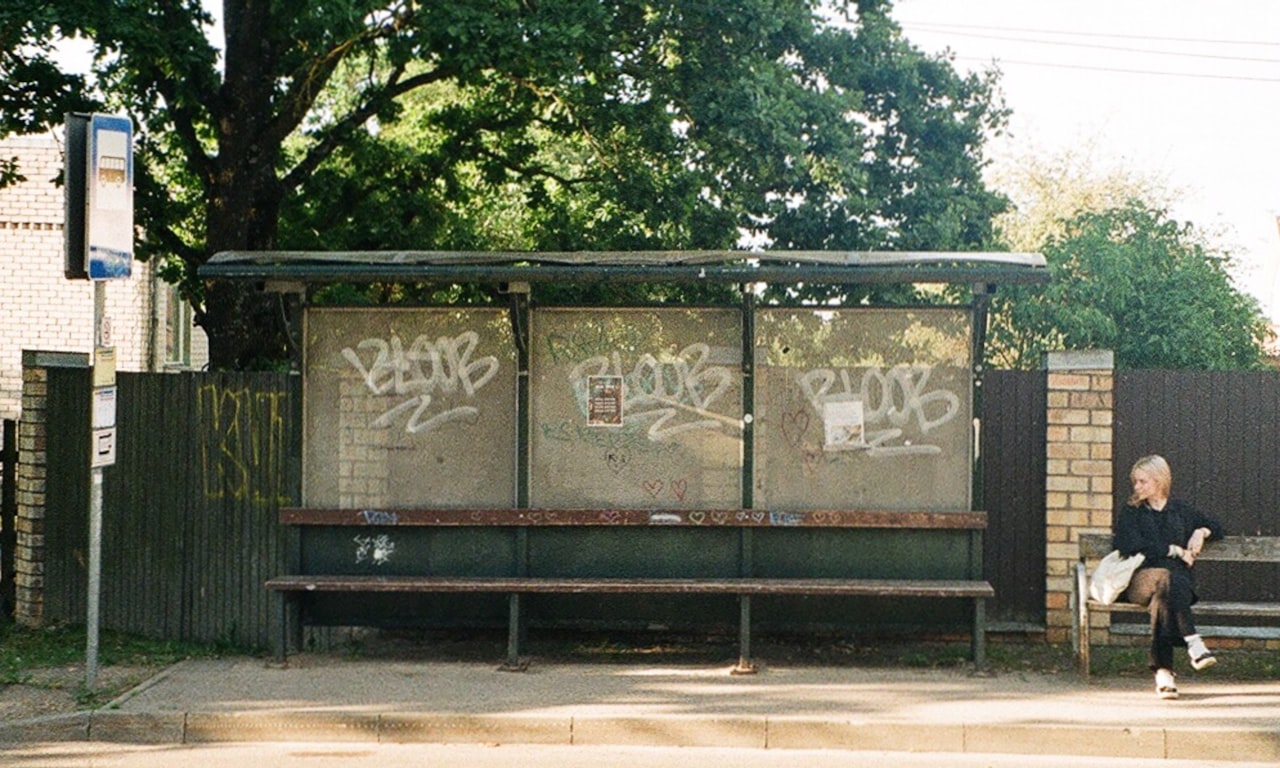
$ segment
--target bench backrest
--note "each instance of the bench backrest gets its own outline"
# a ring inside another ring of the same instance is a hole
[[[1227,536],[1222,539],[1207,543],[1199,558],[1204,561],[1259,562],[1280,562],[1280,536]],[[1111,532],[1105,533],[1081,533],[1079,539],[1080,555],[1082,559],[1095,560],[1103,557],[1113,549]]]

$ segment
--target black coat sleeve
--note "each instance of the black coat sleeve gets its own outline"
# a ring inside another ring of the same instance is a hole
[[[1181,504],[1186,520],[1186,536],[1188,540],[1193,532],[1201,527],[1211,531],[1206,540],[1210,541],[1223,538],[1224,532],[1223,526],[1218,521],[1191,505]]]

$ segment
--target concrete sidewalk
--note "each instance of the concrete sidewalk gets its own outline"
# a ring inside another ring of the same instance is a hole
[[[351,658],[300,654],[283,669],[254,658],[184,661],[96,712],[0,725],[0,742],[72,740],[173,744],[242,741],[340,741],[593,744],[1009,753],[1280,762],[1280,682],[1215,682],[1212,673],[1184,676],[1182,699],[1162,702],[1143,680],[1086,681],[1073,674],[1004,673],[993,675],[957,671],[775,666],[753,676],[730,676],[728,667],[639,664],[534,664],[524,673],[501,672],[492,664]]]

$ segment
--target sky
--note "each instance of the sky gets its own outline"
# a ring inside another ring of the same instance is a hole
[[[1084,148],[1094,168],[1116,168],[1161,181],[1179,194],[1170,205],[1171,216],[1209,233],[1212,242],[1233,255],[1238,267],[1232,272],[1238,287],[1255,297],[1273,323],[1280,319],[1280,0],[1222,0],[1216,3],[1180,0],[896,0],[893,14],[914,46],[929,52],[952,51],[956,68],[964,73],[989,68],[993,61],[1000,70],[1005,103],[1013,110],[1008,137],[991,142],[987,155],[997,162],[1034,153],[1052,156]]]

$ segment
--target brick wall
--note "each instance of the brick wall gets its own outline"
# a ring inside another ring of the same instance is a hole
[[[339,380],[340,402],[339,419],[340,427],[338,492],[340,508],[349,509],[386,507],[390,496],[390,476],[387,455],[392,443],[390,428],[366,427],[389,408],[382,398],[368,396],[364,378],[354,371],[346,368]]]
[[[42,368],[30,368],[23,371],[23,411],[26,417],[19,423],[18,438],[20,458],[17,474],[16,548],[14,557],[15,577],[15,622],[25,626],[40,626],[43,618],[44,564],[44,518],[47,471],[45,405],[47,391],[48,371]]]
[[[1078,560],[1078,535],[1083,531],[1110,531],[1112,521],[1113,365],[1112,352],[1074,351],[1048,354],[1046,470],[1046,640],[1056,643],[1068,642],[1073,619],[1069,607],[1074,565]],[[1109,614],[1099,612],[1098,621],[1109,621]]]

